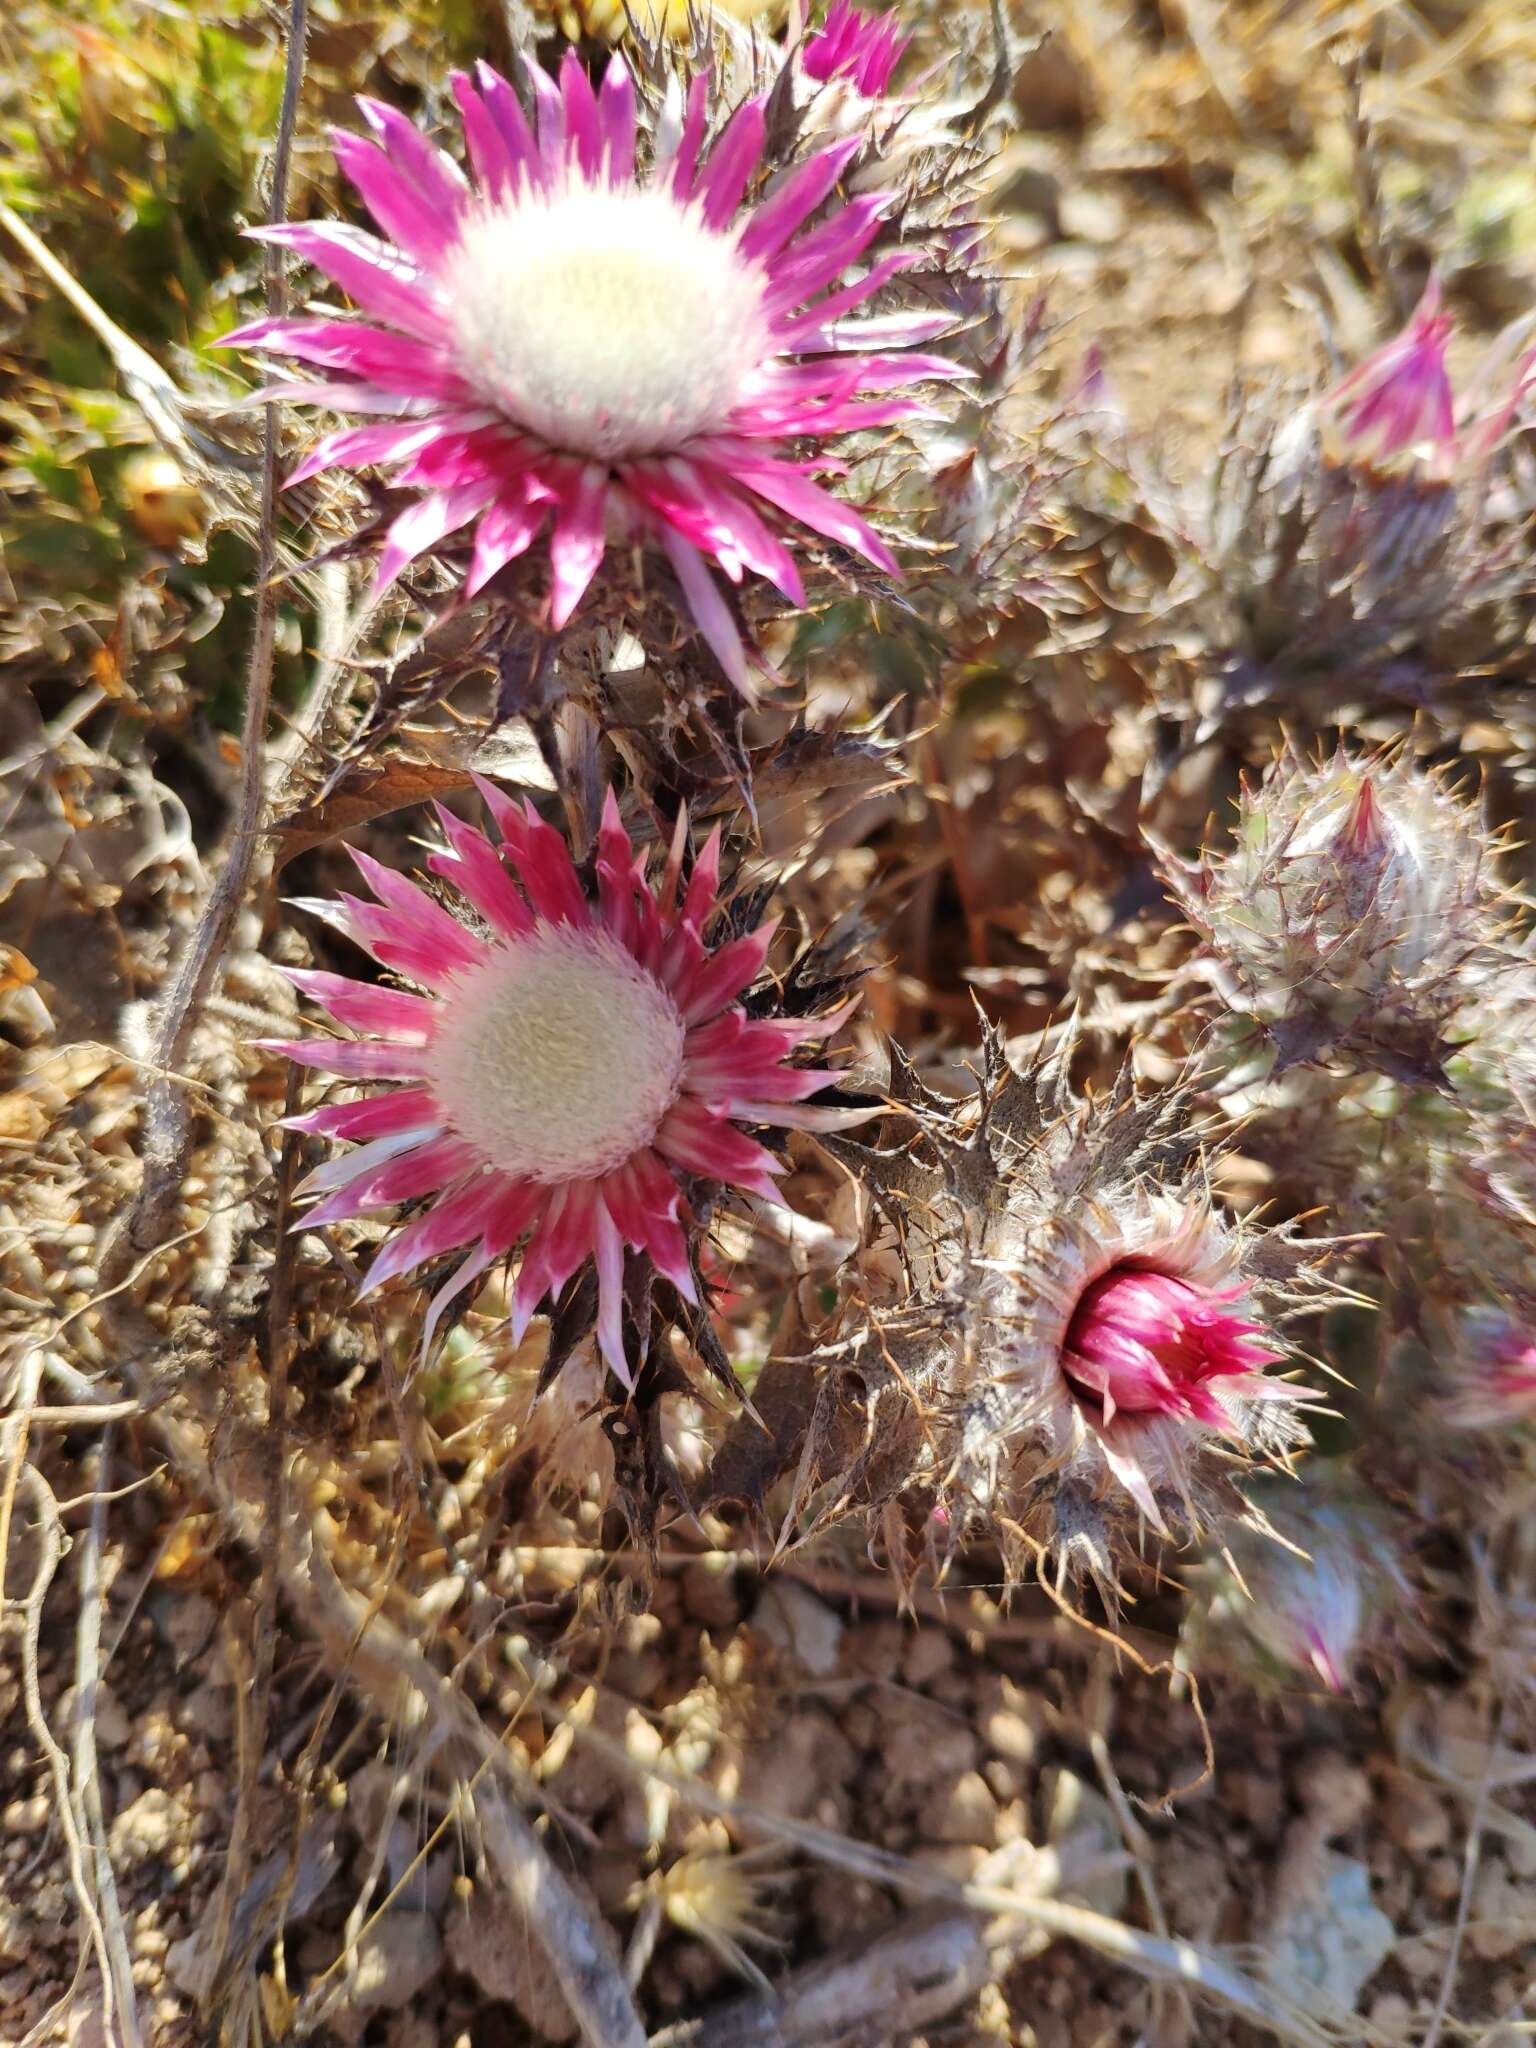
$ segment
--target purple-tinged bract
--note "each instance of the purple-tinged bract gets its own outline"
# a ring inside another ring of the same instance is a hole
[[[296,1117],[296,1128],[356,1144],[310,1176],[304,1191],[322,1196],[305,1228],[416,1200],[427,1204],[374,1258],[368,1289],[450,1251],[467,1254],[432,1303],[427,1342],[447,1304],[497,1261],[522,1248],[510,1309],[514,1344],[538,1307],[591,1258],[598,1274],[598,1349],[621,1380],[632,1382],[622,1329],[627,1248],[646,1257],[687,1302],[697,1301],[688,1233],[687,1187],[698,1179],[775,1198],[780,1162],[742,1126],[837,1127],[858,1114],[808,1103],[838,1077],[832,1069],[787,1064],[796,1048],[834,1033],[850,1005],[815,1018],[750,1016],[741,998],[763,970],[776,922],[721,940],[710,937],[721,871],[717,831],[683,880],[683,820],[660,878],[649,879],[610,794],[597,843],[595,900],[583,886],[563,838],[531,809],[480,783],[501,842],[440,810],[448,847],[427,864],[465,900],[476,930],[404,877],[359,853],[354,856],[378,900],[308,904],[420,993],[306,971],[291,975],[301,991],[362,1036],[275,1043],[290,1060],[345,1079],[398,1084]]]
[[[820,28],[805,39],[799,60],[806,75],[819,82],[844,79],[865,98],[880,98],[888,92],[893,75],[912,39],[901,33],[895,19],[866,12],[842,0],[835,0]]]
[[[664,551],[697,627],[738,689],[750,688],[741,631],[709,568],[767,578],[792,604],[804,601],[801,573],[786,537],[808,529],[894,574],[897,565],[866,519],[810,479],[839,465],[818,444],[925,412],[910,387],[960,372],[911,346],[943,330],[947,315],[849,318],[909,261],[903,250],[860,266],[892,204],[887,195],[828,204],[863,139],[831,142],[745,204],[763,162],[765,100],[746,100],[706,147],[709,75],[694,78],[676,142],[641,172],[634,83],[622,58],[612,57],[597,91],[571,52],[556,83],[530,69],[537,115],[528,119],[512,86],[488,65],[453,80],[468,145],[469,177],[395,108],[360,101],[375,138],[337,134],[337,158],[382,230],[382,238],[336,222],[255,230],[314,261],[370,316],[256,320],[227,342],[316,365],[320,378],[276,387],[288,399],[377,417],[320,438],[290,482],[326,469],[383,466],[422,494],[388,528],[378,566],[381,587],[452,534],[474,533],[463,588],[474,595],[549,530],[551,626],[569,622],[614,541],[652,542]]]
[[[1318,427],[1324,449],[1334,459],[1385,471],[1411,465],[1433,475],[1448,475],[1453,465],[1456,441],[1455,403],[1445,356],[1452,323],[1442,310],[1439,284],[1432,279],[1406,329],[1349,372],[1317,405]]]

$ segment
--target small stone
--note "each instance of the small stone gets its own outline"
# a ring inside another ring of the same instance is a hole
[[[172,1984],[187,1997],[194,1998],[200,1995],[202,1988],[202,1946],[198,1936],[194,1933],[170,1944],[164,1959],[165,1974]]]
[[[1394,1776],[1386,1788],[1383,1803],[1382,1820],[1386,1833],[1400,1850],[1416,1858],[1427,1857],[1443,1849],[1451,1838],[1451,1822],[1443,1801],[1429,1788],[1414,1778]]]
[[[1367,1866],[1322,1848],[1302,1837],[1287,1857],[1277,1880],[1277,1890],[1288,1902],[1271,1929],[1265,1953],[1265,1968],[1275,1984],[1320,2015],[1332,2010],[1355,2011],[1361,1991],[1397,1943],[1396,1928],[1372,1901]]]
[[[975,1771],[968,1771],[951,1785],[936,1785],[918,1811],[917,1827],[929,1843],[990,1847],[994,1844],[997,1818],[996,1802],[985,1780]]]
[[[1415,2012],[1412,2003],[1400,1993],[1389,1992],[1379,1995],[1370,2005],[1367,2016],[1374,2029],[1396,2039],[1407,2041]]]
[[[79,1997],[72,2001],[66,2025],[65,2039],[68,2048],[112,2048],[101,1999],[94,1997]]]
[[[406,2005],[439,1971],[444,1950],[436,1925],[422,1914],[391,1910],[366,1925],[357,1941],[351,1986],[353,2006],[359,2010],[397,2010]]]
[[[799,1819],[813,1817],[823,1796],[850,1781],[857,1768],[857,1755],[828,1716],[816,1709],[797,1712],[774,1738],[755,1747],[743,1767],[742,1782],[744,1796],[778,1816]]]
[[[50,1802],[47,1794],[39,1793],[27,1798],[11,1801],[0,1812],[0,1824],[8,1835],[30,1835],[40,1832],[47,1825],[50,1809]]]
[[[1263,1834],[1271,1834],[1277,1831],[1284,1811],[1284,1793],[1280,1782],[1271,1774],[1254,1771],[1226,1772],[1223,1777],[1223,1788],[1228,1808]]]
[[[1467,1944],[1482,1960],[1495,1961],[1530,1950],[1536,1939],[1536,1887],[1515,1884],[1502,1860],[1491,1857],[1480,1871],[1474,1885]]]
[[[977,1724],[983,1742],[990,1751],[1010,1762],[1026,1766],[1034,1763],[1041,1739],[1050,1726],[1050,1707],[1042,1695],[1027,1690],[1000,1675],[983,1695]]]
[[[951,1781],[980,1762],[980,1745],[971,1728],[959,1717],[918,1696],[886,1693],[876,1702],[883,1729],[883,1742],[876,1746],[886,1778],[892,1784],[926,1784],[938,1779]]]
[[[451,1909],[446,1924],[447,1957],[455,1970],[472,1981],[485,1998],[513,2005],[536,2038],[555,2045],[570,2041],[577,2034],[577,2024],[542,1948],[535,1942],[522,1915],[508,1899],[478,1894],[464,1906]]]
[[[1454,1856],[1448,1854],[1433,1858],[1425,1865],[1422,1875],[1423,1889],[1430,1898],[1443,1904],[1458,1898],[1461,1884],[1461,1866]]]
[[[718,1634],[734,1628],[741,1618],[743,1607],[739,1586],[739,1572],[734,1560],[724,1554],[694,1558],[684,1569],[681,1581],[684,1606],[688,1614],[702,1626]]]
[[[157,1603],[156,1620],[161,1632],[182,1661],[190,1662],[204,1650],[217,1623],[217,1610],[205,1596],[194,1592],[169,1596],[162,1607]]]
[[[995,1757],[987,1760],[982,1767],[982,1774],[995,1799],[1004,1804],[1019,1799],[1025,1790],[1025,1776],[1017,1765]]]
[[[1108,1799],[1066,1767],[1053,1767],[1042,1776],[1040,1798],[1044,1821],[1040,1839],[1062,1852],[1062,1887],[1094,1909],[1114,1917],[1123,1910],[1129,1881],[1124,1871],[1110,1871],[1078,1884],[1072,1880],[1073,1867],[1124,1851],[1121,1830]]]
[[[120,1748],[128,1741],[131,1730],[130,1719],[110,1687],[99,1683],[94,1690],[92,1713],[95,1741],[99,1750],[109,1752]],[[76,1715],[77,1688],[71,1686],[60,1701],[60,1721],[70,1726],[72,1736]]]
[[[30,1952],[31,1944],[24,1922],[15,1907],[0,1899],[0,1963],[24,1961]]]
[[[908,1644],[902,1663],[902,1677],[905,1683],[920,1688],[951,1669],[955,1661],[955,1647],[947,1631],[936,1627],[921,1627],[915,1631]]]
[[[201,1738],[214,1745],[223,1745],[232,1734],[234,1722],[233,1696],[227,1688],[210,1683],[202,1683],[178,1703],[177,1718],[181,1727],[188,1735]]]
[[[1372,1798],[1371,1782],[1365,1771],[1335,1750],[1319,1750],[1304,1758],[1293,1774],[1293,1787],[1298,1801],[1330,1840],[1353,1829],[1369,1810]]]
[[[1438,1977],[1443,1972],[1445,1952],[1443,1943],[1422,1936],[1407,1938],[1399,1943],[1394,1953],[1394,1962],[1413,1982],[1422,1983]]]
[[[183,1809],[169,1794],[156,1786],[145,1791],[117,1816],[110,1829],[109,1841],[114,1860],[130,1864],[164,1860],[176,1844],[185,1824]]]
[[[838,1667],[845,1629],[842,1619],[832,1608],[795,1582],[776,1578],[765,1587],[752,1617],[752,1629],[795,1657],[807,1673],[815,1677],[829,1677]]]

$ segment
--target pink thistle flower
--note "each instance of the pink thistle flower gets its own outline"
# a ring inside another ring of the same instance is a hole
[[[413,1200],[427,1204],[374,1258],[366,1291],[452,1250],[468,1254],[431,1302],[424,1345],[450,1302],[495,1262],[522,1248],[510,1305],[511,1342],[517,1345],[537,1308],[590,1259],[598,1277],[597,1341],[602,1358],[626,1385],[633,1385],[622,1333],[626,1250],[644,1255],[688,1303],[698,1299],[690,1250],[689,1194],[696,1180],[774,1197],[782,1165],[744,1126],[837,1129],[862,1113],[808,1102],[839,1077],[833,1069],[787,1064],[797,1047],[830,1037],[854,1005],[812,1019],[753,1016],[741,999],[763,969],[777,921],[736,937],[708,937],[721,877],[718,829],[683,880],[684,817],[659,880],[648,879],[609,792],[595,853],[595,901],[584,888],[563,839],[532,810],[479,781],[501,845],[439,807],[447,844],[427,865],[462,897],[481,929],[473,929],[411,882],[358,851],[353,856],[378,899],[305,904],[422,992],[368,984],[327,973],[292,972],[297,987],[360,1036],[271,1043],[270,1049],[328,1075],[399,1084],[295,1117],[295,1128],[357,1144],[309,1176],[303,1191],[323,1197],[301,1226],[311,1228]]]
[[[1446,362],[1446,346],[1453,322],[1443,311],[1439,282],[1432,278],[1408,326],[1349,373],[1318,403],[1317,414],[1325,452],[1340,463],[1376,470],[1424,469],[1437,480],[1448,479],[1455,465],[1456,429],[1454,397]]]
[[[845,80],[863,97],[872,99],[886,96],[895,70],[913,40],[900,32],[894,17],[867,13],[844,0],[834,0],[822,26],[805,39],[800,52],[801,67],[807,76],[821,84],[837,79]]]
[[[1063,1344],[1063,1370],[1078,1396],[1100,1409],[1107,1426],[1118,1412],[1187,1418],[1219,1432],[1231,1433],[1231,1418],[1214,1391],[1218,1384],[1244,1388],[1282,1355],[1255,1342],[1261,1325],[1245,1318],[1234,1307],[1242,1289],[1201,1287],[1167,1274],[1120,1263],[1101,1276],[1083,1292],[1072,1315]]]
[[[966,373],[912,347],[950,324],[943,315],[847,318],[910,261],[901,250],[855,271],[892,205],[889,196],[868,195],[834,208],[809,230],[863,143],[850,137],[821,148],[746,205],[765,148],[765,98],[746,100],[705,149],[709,75],[694,78],[675,145],[638,171],[634,81],[621,58],[611,58],[597,92],[572,51],[555,82],[530,67],[538,114],[530,124],[510,84],[486,64],[452,81],[465,127],[471,179],[392,107],[359,101],[376,140],[338,133],[335,154],[388,239],[333,222],[253,230],[317,263],[371,318],[258,319],[225,342],[317,365],[320,379],[279,385],[272,395],[380,418],[322,436],[289,480],[381,463],[423,494],[389,526],[378,564],[379,588],[454,533],[474,532],[463,588],[473,596],[549,529],[551,626],[564,627],[586,593],[611,541],[650,541],[664,550],[696,625],[734,686],[750,695],[743,637],[708,564],[738,584],[750,570],[798,605],[804,586],[785,534],[809,529],[894,575],[898,566],[867,520],[809,478],[840,465],[805,445],[926,413],[910,386]]]
[[[1464,1428],[1497,1429],[1536,1422],[1536,1333],[1529,1324],[1499,1308],[1485,1306],[1463,1310],[1459,1325],[1454,1368],[1457,1389],[1449,1406],[1450,1419]]]

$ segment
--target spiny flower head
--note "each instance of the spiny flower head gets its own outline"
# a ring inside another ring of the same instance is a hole
[[[1356,1680],[1361,1660],[1381,1639],[1394,1609],[1402,1609],[1410,1592],[1398,1555],[1398,1532],[1384,1509],[1346,1474],[1327,1465],[1308,1465],[1301,1485],[1256,1483],[1245,1489],[1255,1516],[1223,1532],[1222,1543],[1194,1573],[1183,1641],[1195,1664],[1217,1663],[1265,1691],[1319,1681],[1330,1693],[1347,1694]]]
[[[1316,1288],[1317,1248],[1230,1222],[1216,1206],[1186,1094],[1136,1098],[1126,1077],[1109,1098],[1077,1097],[1068,1080],[1071,1046],[1025,1072],[1015,1071],[990,1033],[978,1096],[961,1106],[932,1095],[902,1068],[894,1089],[919,1125],[920,1139],[896,1124],[890,1152],[838,1137],[827,1141],[865,1184],[881,1189],[900,1214],[908,1283],[900,1298],[825,1350],[830,1373],[847,1370],[870,1395],[869,1452],[840,1488],[846,1506],[879,1506],[902,1497],[924,1506],[929,1539],[960,1540],[975,1523],[1035,1540],[1068,1571],[1085,1568],[1113,1587],[1122,1531],[1149,1526],[1163,1533],[1195,1532],[1229,1500],[1228,1474],[1246,1461],[1280,1459],[1306,1436],[1300,1411],[1310,1394],[1272,1371],[1286,1357],[1275,1317],[1296,1311]]]
[[[893,75],[912,39],[901,33],[895,16],[869,13],[851,4],[851,0],[834,0],[821,26],[805,38],[800,51],[800,65],[807,76],[817,82],[846,81],[864,98],[880,98],[888,92]]]
[[[570,51],[557,84],[530,66],[537,115],[530,122],[511,84],[488,66],[454,78],[471,178],[392,107],[360,101],[376,140],[338,133],[336,156],[387,239],[334,222],[254,230],[317,263],[371,318],[261,319],[227,337],[227,343],[317,365],[321,379],[276,387],[287,399],[378,417],[321,437],[289,481],[332,468],[388,467],[393,483],[421,493],[388,527],[378,564],[379,587],[452,535],[473,532],[463,589],[480,592],[549,529],[549,624],[567,625],[614,542],[652,543],[663,552],[696,626],[737,688],[749,690],[743,635],[709,565],[737,583],[750,571],[798,605],[805,592],[789,539],[808,530],[895,574],[897,564],[866,519],[812,482],[809,471],[836,469],[827,441],[925,412],[910,386],[960,372],[910,346],[949,325],[947,315],[848,318],[913,258],[901,249],[857,269],[891,207],[881,194],[827,207],[861,140],[834,141],[799,163],[754,204],[745,204],[764,157],[765,99],[746,100],[706,148],[710,76],[694,78],[676,135],[639,170],[635,84],[621,56],[611,57],[597,92]]]
[[[331,973],[293,972],[297,987],[360,1036],[277,1043],[274,1048],[303,1065],[349,1080],[398,1084],[298,1116],[294,1127],[356,1145],[309,1176],[304,1191],[321,1196],[303,1228],[415,1201],[426,1204],[375,1256],[366,1291],[450,1251],[466,1254],[432,1301],[424,1343],[448,1304],[493,1264],[521,1248],[509,1319],[514,1346],[545,1297],[555,1297],[590,1259],[596,1270],[596,1329],[600,1356],[627,1386],[635,1373],[623,1336],[628,1287],[654,1270],[688,1303],[698,1302],[692,1246],[695,1199],[712,1184],[774,1196],[782,1163],[748,1132],[748,1126],[837,1127],[851,1114],[808,1102],[837,1078],[831,1069],[788,1064],[797,1047],[831,1036],[852,1005],[815,1018],[763,1015],[742,1000],[764,968],[777,921],[731,936],[715,927],[721,839],[715,831],[684,881],[685,819],[658,879],[648,876],[609,792],[595,854],[595,888],[585,887],[560,834],[486,782],[478,785],[501,842],[439,809],[447,846],[427,863],[463,902],[461,915],[361,852],[353,856],[378,900],[308,904],[414,989],[360,983]]]
[[[1316,765],[1291,752],[1279,757],[1256,790],[1244,788],[1231,852],[1206,855],[1195,867],[1171,859],[1164,870],[1182,907],[1211,944],[1218,988],[1230,1006],[1260,1022],[1285,1062],[1348,1051],[1363,1065],[1424,1080],[1438,1073],[1444,1025],[1466,992],[1465,969],[1489,954],[1500,891],[1485,859],[1487,840],[1477,804],[1460,799],[1409,759],[1356,761],[1341,749],[1330,761]]]
[[[1536,1324],[1490,1303],[1465,1308],[1457,1319],[1448,1365],[1454,1388],[1447,1411],[1452,1422],[1469,1429],[1494,1430],[1536,1423]]]

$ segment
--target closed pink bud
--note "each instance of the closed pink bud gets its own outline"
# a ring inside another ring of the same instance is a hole
[[[1087,1288],[1077,1304],[1063,1344],[1063,1370],[1078,1395],[1101,1408],[1107,1425],[1117,1412],[1188,1418],[1224,1433],[1232,1430],[1232,1418],[1216,1394],[1221,1381],[1236,1391],[1281,1355],[1254,1341],[1261,1326],[1245,1318],[1234,1305],[1243,1290],[1196,1285],[1187,1280],[1125,1264],[1112,1268]]]
[[[1446,345],[1451,329],[1450,317],[1442,312],[1440,286],[1433,278],[1407,327],[1346,376],[1317,405],[1318,426],[1326,453],[1341,464],[1379,470],[1419,470],[1438,478],[1449,477],[1454,466],[1456,434],[1453,393],[1446,362]]]

